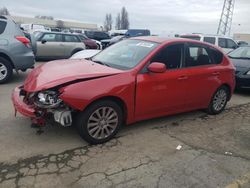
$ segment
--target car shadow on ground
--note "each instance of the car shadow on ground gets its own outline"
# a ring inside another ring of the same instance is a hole
[[[238,94],[246,96],[250,96],[250,89],[237,89],[233,92],[236,94]]]

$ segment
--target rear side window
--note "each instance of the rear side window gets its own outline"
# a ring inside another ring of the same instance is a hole
[[[226,39],[224,38],[219,38],[218,41],[218,45],[222,48],[227,48],[226,41]]]
[[[215,64],[219,64],[222,63],[223,57],[223,53],[222,53],[216,49],[212,48],[210,48],[210,52]]]
[[[210,43],[211,44],[215,44],[215,37],[204,37],[204,42]]]
[[[207,48],[203,46],[192,44],[190,44],[187,48],[185,61],[186,65],[186,67],[200,66],[205,65],[213,64],[213,62],[210,56]]]
[[[8,23],[4,21],[0,21],[0,34],[2,34],[5,30],[7,24]]]
[[[80,40],[76,37],[78,36],[70,35],[64,35],[65,42],[80,42]]]

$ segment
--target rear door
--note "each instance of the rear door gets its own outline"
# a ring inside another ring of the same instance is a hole
[[[81,42],[79,38],[75,35],[70,35],[64,34],[63,36],[64,40],[64,44],[63,42],[65,48],[64,55],[64,57],[70,57],[75,49],[76,49],[77,45],[82,43],[83,44],[83,42]]]
[[[187,75],[189,79],[186,81],[187,87],[187,105],[192,109],[196,109],[205,107],[210,101],[211,97],[216,89],[220,86],[220,79],[219,79],[221,72],[214,60],[213,56],[212,56],[210,51],[210,47],[203,45],[192,43],[187,43],[185,53],[185,68],[188,72]]]
[[[56,58],[63,57],[64,53],[64,47],[62,39],[62,34],[52,33],[44,33],[37,42],[37,56],[40,57]]]
[[[136,96],[136,111],[135,115],[137,120],[139,120],[147,118],[151,118],[164,115],[178,112],[185,111],[186,107],[186,98],[187,78],[187,70],[182,68],[184,51],[184,43],[167,46],[158,52],[154,56],[149,63],[156,62],[164,63],[167,67],[167,71],[163,73],[151,73],[147,71],[146,66],[143,72],[139,73],[137,77]]]

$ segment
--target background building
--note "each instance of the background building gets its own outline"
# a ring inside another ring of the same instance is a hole
[[[21,24],[37,24],[45,26],[45,27],[56,28],[60,27],[66,29],[83,30],[98,30],[98,28],[97,24],[86,23],[76,22],[67,21],[59,20],[52,20],[35,18],[27,17],[14,16],[10,16],[16,23]]]
[[[234,40],[238,40],[250,42],[250,34],[244,33],[234,33],[234,37],[233,35]]]

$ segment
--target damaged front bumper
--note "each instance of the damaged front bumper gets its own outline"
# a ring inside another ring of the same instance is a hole
[[[51,115],[52,115],[54,121],[62,125],[63,126],[71,126],[72,122],[71,111],[67,108],[64,107],[52,109],[43,109],[39,108],[34,104],[29,105],[24,102],[25,95],[21,85],[19,87],[14,88],[12,95],[12,100],[14,107],[15,111],[15,115],[17,111],[18,112],[23,115],[27,117],[31,118],[33,124],[36,124],[40,126],[45,126],[46,122],[46,120],[50,119]]]

